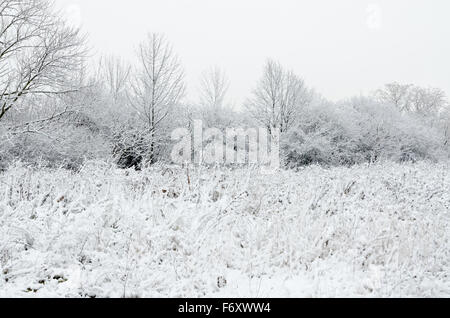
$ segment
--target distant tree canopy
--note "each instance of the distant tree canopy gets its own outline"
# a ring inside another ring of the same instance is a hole
[[[448,104],[447,98],[445,93],[442,89],[436,88],[423,88],[415,85],[409,84],[390,83],[385,85],[386,86],[376,92],[376,96],[380,102],[393,105],[399,110],[403,112],[415,113],[423,115],[434,115],[444,111]]]

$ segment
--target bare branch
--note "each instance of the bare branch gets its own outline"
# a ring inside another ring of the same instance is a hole
[[[61,94],[74,91],[70,83],[75,70],[79,70],[82,66],[85,53],[84,48],[85,41],[79,30],[66,26],[52,11],[51,2],[46,0],[2,0],[0,6],[0,121],[24,96],[39,94]]]

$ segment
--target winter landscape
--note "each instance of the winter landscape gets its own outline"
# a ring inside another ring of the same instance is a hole
[[[204,65],[194,86],[175,43],[165,33],[146,30],[129,57],[98,53],[76,5],[67,11],[58,4],[43,0],[0,0],[0,298],[205,298],[450,297],[450,107],[446,87],[417,83],[387,81],[352,97],[330,99],[305,80],[299,68],[286,66],[282,59],[264,57],[250,88],[240,102],[238,92],[224,67]],[[370,4],[365,16],[368,32],[382,32],[381,5]],[[226,4],[217,1],[212,7],[201,4],[205,14]],[[411,11],[426,8],[425,1],[416,2]],[[277,5],[263,0],[266,10]],[[341,1],[355,6],[357,1]]]

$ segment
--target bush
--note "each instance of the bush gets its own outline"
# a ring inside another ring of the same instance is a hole
[[[318,164],[334,166],[358,164],[368,162],[391,160],[397,162],[413,162],[421,160],[430,160],[437,161],[441,159],[449,158],[449,149],[445,142],[446,137],[442,129],[432,125],[424,118],[414,115],[403,114],[391,106],[386,106],[366,98],[358,98],[337,104],[325,103],[318,103],[305,110],[300,119],[297,127],[283,137],[282,148],[286,166],[290,168],[314,164]]]
[[[4,140],[0,144],[0,168],[4,169],[8,166],[17,161],[21,161],[29,164],[50,167],[60,167],[73,170],[77,170],[86,160],[105,159],[110,158],[111,148],[110,144],[106,138],[100,134],[81,127],[65,126],[67,127],[58,127],[52,130],[50,126],[43,131],[35,132],[23,132],[15,134],[9,134],[3,133]]]

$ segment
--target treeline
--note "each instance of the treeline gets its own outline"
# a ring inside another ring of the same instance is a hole
[[[46,0],[1,0],[0,7],[0,169],[20,160],[28,163],[77,169],[87,160],[104,160],[116,163],[121,168],[139,168],[159,162],[170,162],[170,155],[173,144],[170,133],[181,126],[192,130],[193,120],[201,119],[205,128],[250,127],[264,127],[269,131],[275,128],[281,131],[283,161],[287,168],[313,164],[334,165],[347,165],[384,160],[400,162],[423,160],[443,161],[449,158],[449,140],[450,112],[448,102],[443,90],[394,83],[386,85],[369,96],[352,98],[336,103],[328,101],[309,88],[301,77],[272,60],[267,61],[262,75],[242,107],[235,109],[230,106],[228,97],[229,81],[224,71],[216,67],[205,71],[200,81],[199,101],[187,101],[183,64],[164,35],[150,34],[138,47],[135,61],[132,65],[117,57],[106,57],[88,67],[85,36],[78,29],[66,26]]]

